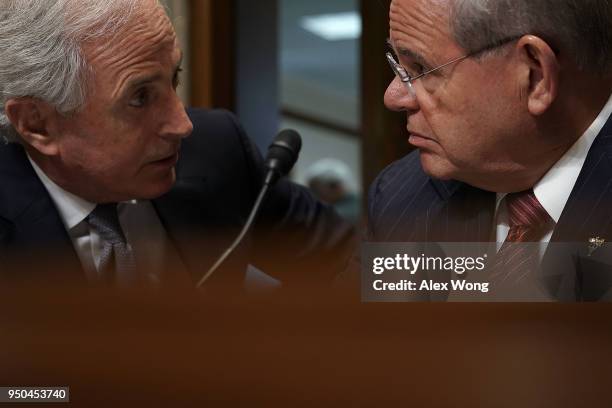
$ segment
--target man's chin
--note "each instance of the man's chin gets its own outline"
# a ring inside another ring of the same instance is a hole
[[[434,154],[427,152],[421,151],[419,152],[420,156],[421,165],[424,172],[429,176],[436,179],[445,180],[450,180],[456,177],[456,169],[446,160]]]
[[[147,188],[138,188],[138,199],[150,200],[155,199],[167,193],[171,190],[174,185],[176,181],[176,174],[173,168],[173,170],[163,178],[147,184]]]

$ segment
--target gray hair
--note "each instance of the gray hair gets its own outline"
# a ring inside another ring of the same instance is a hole
[[[554,49],[572,56],[579,69],[603,74],[608,73],[612,67],[612,2],[608,0],[453,0],[451,10],[451,28],[457,43],[465,49],[471,52],[512,37],[531,34],[541,37]]]
[[[5,104],[9,99],[23,97],[34,97],[51,104],[59,113],[66,114],[76,111],[85,103],[92,72],[83,55],[82,46],[84,42],[114,34],[130,22],[140,0],[0,0],[0,139],[13,142],[19,141],[19,136],[10,123],[4,109]]]

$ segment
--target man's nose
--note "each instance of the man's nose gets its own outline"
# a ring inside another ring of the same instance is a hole
[[[396,76],[389,85],[384,95],[384,104],[389,110],[396,111],[416,111],[419,107],[415,96],[408,88],[408,84],[404,83]]]
[[[178,96],[174,95],[171,102],[168,107],[168,117],[162,129],[162,136],[170,139],[181,139],[189,136],[193,130],[193,125],[186,112],[183,104]]]

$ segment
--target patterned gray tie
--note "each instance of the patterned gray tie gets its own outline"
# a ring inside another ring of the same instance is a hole
[[[102,251],[100,255],[99,271],[104,280],[123,286],[129,286],[137,282],[137,271],[134,257],[121,228],[118,217],[117,206],[116,202],[108,204],[100,204],[91,212],[87,218],[89,224],[100,236],[102,243]]]

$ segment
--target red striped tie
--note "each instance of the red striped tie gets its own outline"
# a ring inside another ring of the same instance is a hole
[[[552,224],[553,220],[539,202],[532,189],[521,192],[508,194],[505,198],[510,227],[506,240],[498,252],[493,267],[492,279],[498,285],[503,283],[512,276],[515,283],[527,275],[539,262],[539,252],[536,244],[520,244],[540,241]]]

